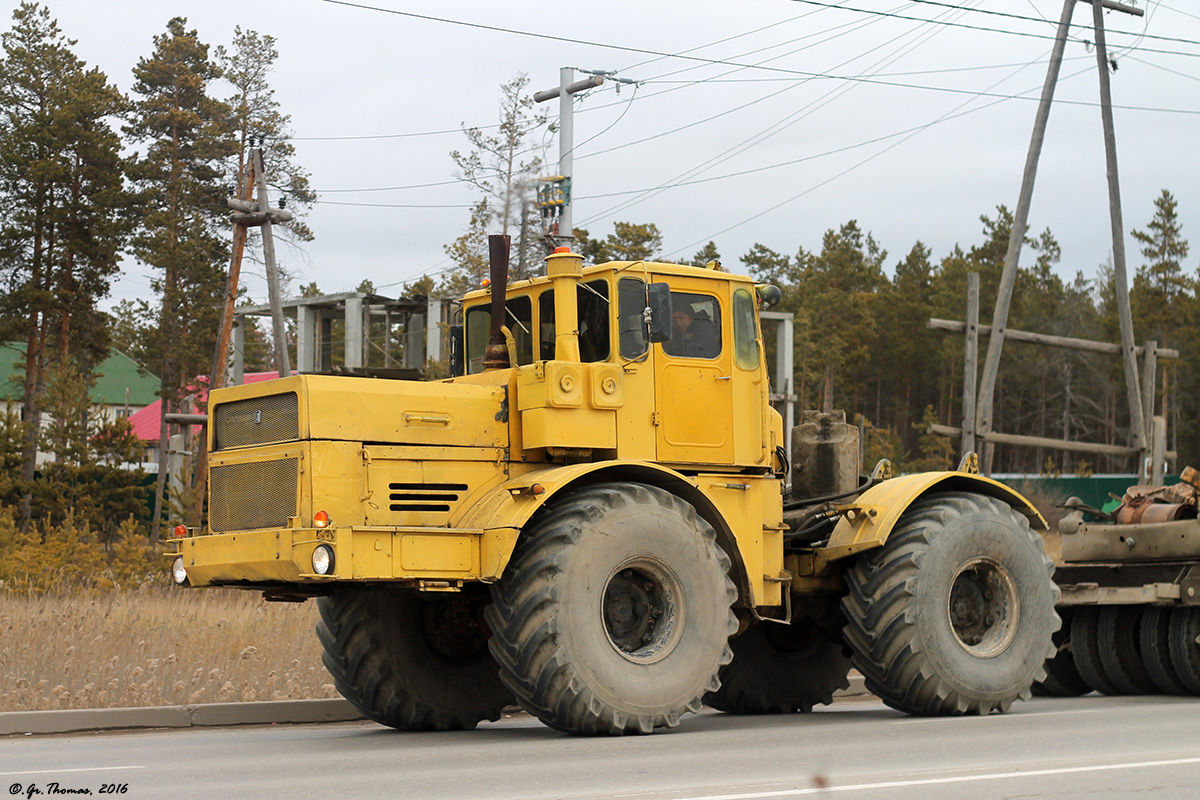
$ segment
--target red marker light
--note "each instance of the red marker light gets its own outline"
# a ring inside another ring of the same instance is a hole
[[[185,525],[181,524],[176,526],[173,530],[174,536],[177,538],[183,538],[187,536],[187,529]]]
[[[569,253],[571,252],[570,247],[562,246],[563,247],[558,247],[553,250],[554,254]]]
[[[322,510],[315,513],[313,518],[315,527],[320,528],[324,528],[328,526],[330,522],[330,518],[327,512]]]

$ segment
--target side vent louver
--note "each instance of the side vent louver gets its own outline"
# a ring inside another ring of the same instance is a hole
[[[468,487],[464,484],[436,483],[390,483],[389,488],[390,511],[449,511],[452,503],[457,502]]]

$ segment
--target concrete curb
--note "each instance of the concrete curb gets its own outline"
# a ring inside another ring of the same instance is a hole
[[[220,726],[250,724],[339,722],[363,719],[361,713],[348,702],[340,698],[311,700],[242,702],[139,708],[81,709],[20,712],[0,712],[0,735],[35,733],[62,733],[95,730],[153,728],[182,728],[200,726]]]
[[[120,729],[156,729],[259,724],[295,724],[354,721],[364,719],[361,713],[347,701],[339,699],[239,702],[139,708],[81,709],[17,712],[0,712],[0,735],[29,734],[47,734]],[[861,674],[853,671],[849,677],[850,687],[834,693],[834,699],[868,696]]]

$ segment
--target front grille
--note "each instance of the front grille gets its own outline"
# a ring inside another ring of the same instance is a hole
[[[389,488],[390,511],[449,511],[452,503],[457,502],[468,487],[464,484],[436,483],[390,483]]]
[[[214,450],[298,440],[299,436],[298,398],[295,392],[234,401],[216,405],[213,413],[214,433]]]
[[[299,458],[285,459],[213,466],[210,471],[210,502],[209,517],[211,531],[218,532],[279,527],[287,527],[289,517],[297,516],[299,469]]]

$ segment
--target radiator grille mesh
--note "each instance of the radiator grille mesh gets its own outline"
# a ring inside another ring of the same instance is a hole
[[[246,530],[287,526],[288,518],[297,515],[299,468],[299,460],[295,458],[213,466],[210,472],[211,487],[209,516],[211,530],[215,532]]]
[[[298,399],[296,392],[290,392],[258,398],[250,398],[216,405],[213,412],[214,434],[214,450],[298,440],[299,436]]]

